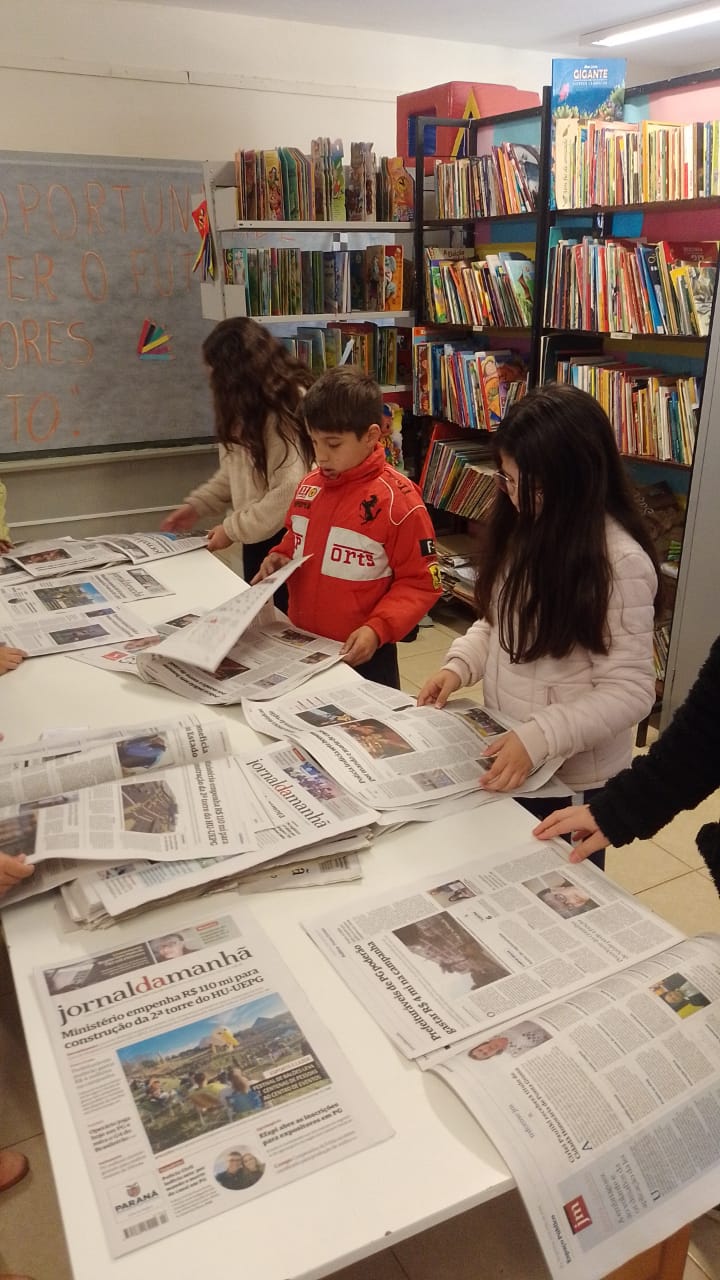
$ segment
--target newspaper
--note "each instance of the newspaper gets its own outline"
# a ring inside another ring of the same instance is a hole
[[[235,889],[242,893],[302,887],[317,887],[321,885],[362,879],[362,868],[358,852],[370,846],[366,832],[323,844],[322,851],[315,847],[300,861],[293,855],[195,887],[176,887],[183,882],[172,874],[182,863],[165,864],[142,861],[111,866],[99,864],[62,883],[60,889],[68,915],[74,924],[87,929],[101,929],[126,920],[152,907],[153,902],[145,901],[142,893],[136,895],[136,906],[128,905],[126,893],[133,894],[132,878],[136,877],[136,888],[146,876],[146,883],[156,884],[164,877],[166,885],[163,906],[190,898]]]
[[[134,568],[118,568],[112,570],[83,575],[69,575],[59,579],[45,580],[40,584],[31,580],[27,583],[6,588],[0,578],[0,622],[79,608],[97,607],[111,603],[140,601],[150,598],[174,594],[145,570]]]
[[[413,695],[367,680],[358,679],[338,686],[278,696],[270,705],[259,705],[255,700],[243,699],[242,711],[248,725],[257,731],[274,738],[298,738],[312,730],[363,719],[369,716],[405,709],[415,705]]]
[[[215,882],[224,882],[260,865],[291,856],[297,860],[298,851],[318,856],[347,851],[347,844],[338,847],[337,841],[353,836],[359,838],[358,848],[367,846],[367,832],[377,815],[344,791],[297,748],[281,742],[247,762],[233,758],[236,769],[234,801],[243,812],[251,847],[221,858],[208,856],[210,849],[195,857],[178,855],[176,860],[142,862],[127,860],[93,877],[92,892],[108,915],[121,916],[183,891],[204,891]]]
[[[155,770],[144,777],[123,777],[121,781],[99,784],[0,809],[0,848],[12,855],[25,854],[32,863],[59,857],[110,859],[144,856],[159,860],[175,860],[194,856],[256,854],[256,861],[264,861],[246,816],[243,793],[239,787],[239,763],[233,756],[182,766]]]
[[[117,1257],[271,1191],[387,1139],[392,1132],[273,947],[250,915],[239,910],[211,919],[196,912],[181,928],[157,937],[146,932],[137,943],[69,964],[35,971],[37,991],[91,1175],[111,1254]]]
[[[58,539],[27,542],[9,550],[5,558],[34,578],[54,577],[60,574],[87,570],[94,567],[123,561],[127,557],[92,539],[57,538]]]
[[[70,654],[72,659],[100,669],[139,676],[137,668],[136,655],[145,649],[154,647],[174,629],[184,627],[197,620],[202,615],[202,609],[195,607],[164,622],[155,624],[156,629],[153,633],[113,645],[110,649],[96,648]]]
[[[3,588],[21,583],[26,583],[32,581],[31,575],[17,565],[5,555],[0,555],[0,584]]]
[[[539,1006],[531,1016],[493,1026],[489,1035],[474,1037],[447,1051],[435,1070],[453,1087],[495,1143],[513,1171],[552,1275],[558,1280],[599,1280],[717,1204],[720,1114],[720,936],[701,936],[678,944],[590,985],[564,1000]]]
[[[90,540],[101,543],[112,551],[137,564],[157,559],[166,558],[207,547],[207,533],[181,532],[177,533],[139,533],[128,535],[101,535]]]
[[[224,722],[220,718],[203,724],[192,714],[179,721],[157,722],[118,727],[111,738],[97,743],[86,737],[81,741],[66,740],[53,744],[35,742],[14,748],[13,756],[0,756],[0,806],[4,807],[54,796],[66,792],[128,777],[141,776],[156,769],[226,756],[230,753],[230,744]]]
[[[444,709],[412,706],[393,710],[391,705],[383,707],[374,688],[365,693],[364,685],[334,689],[308,706],[302,698],[283,700],[277,720],[264,707],[248,713],[252,727],[269,734],[277,733],[281,722],[289,726],[285,731],[297,739],[342,785],[378,810],[391,810],[435,804],[440,800],[478,789],[480,776],[490,767],[493,758],[482,755],[496,737],[512,727],[513,722],[467,699],[454,700]],[[536,770],[513,794],[533,792],[550,779],[562,761],[553,758]]]
[[[30,657],[53,654],[114,643],[133,641],[148,637],[154,630],[152,626],[126,609],[104,605],[82,609],[73,609],[27,619],[0,622],[0,643],[23,650]]]
[[[162,641],[140,655],[135,664],[136,673],[149,683],[157,683],[174,692],[204,704],[225,705],[238,703],[244,698],[263,700],[276,698],[279,693],[296,687],[340,660],[342,644],[299,629],[272,607],[272,594],[303,561],[296,560],[254,586],[183,627],[169,632]]]
[[[435,877],[430,875],[378,897],[354,902],[352,913],[345,908],[305,924],[305,928],[404,1055],[428,1067],[439,1057],[431,1052],[534,1010],[540,1005],[578,990],[678,941],[684,935],[645,908],[591,864],[568,864],[569,845],[561,840],[542,844],[534,840],[502,856],[486,853]]]

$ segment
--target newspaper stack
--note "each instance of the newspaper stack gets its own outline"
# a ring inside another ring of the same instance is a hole
[[[365,680],[350,685],[278,698],[271,706],[243,700],[243,712],[248,723],[263,734],[294,740],[350,793],[381,813],[382,825],[435,818],[457,810],[458,798],[469,797],[468,804],[480,804],[498,798],[496,793],[482,791],[478,781],[492,763],[492,757],[483,755],[493,740],[513,727],[510,721],[469,700],[453,700],[442,711],[432,707],[416,707],[410,695]],[[546,785],[561,762],[553,759],[534,772],[513,794],[542,791],[551,795]],[[567,788],[557,788],[556,794],[567,794]]]
[[[171,591],[140,566],[143,560],[155,559],[206,544],[204,538],[177,539],[170,535],[150,535],[119,539],[117,547],[95,540],[60,539],[53,542],[28,543],[0,558],[0,643],[21,649],[30,657],[121,645],[138,649],[160,639],[152,626],[121,606],[158,596],[171,595]],[[98,570],[98,566],[132,560],[132,567]]]
[[[176,722],[121,726],[101,732],[61,736],[0,752],[0,848],[11,855],[23,854],[38,867],[33,877],[11,892],[7,900],[20,900],[81,877],[82,885],[68,900],[73,916],[97,926],[103,913],[115,917],[180,892],[197,892],[222,882],[223,886],[268,863],[305,865],[319,857],[325,860],[325,871],[284,871],[278,881],[309,875],[316,881],[359,876],[357,860],[331,862],[366,846],[376,812],[345,791],[297,746],[280,742],[248,759],[232,755],[225,725],[220,719],[205,723],[192,716]]]

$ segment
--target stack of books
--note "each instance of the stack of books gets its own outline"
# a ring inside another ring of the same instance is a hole
[[[717,269],[718,241],[689,243],[628,241],[565,237],[561,227],[551,228],[549,247],[545,323],[548,327],[611,333],[657,334],[679,336],[708,336]]]
[[[534,262],[524,247],[490,245],[461,249],[426,246],[425,251],[425,293],[430,319],[437,324],[447,323],[481,327],[527,327],[531,326],[534,291]]]
[[[513,402],[525,394],[527,387],[527,367],[523,356],[510,350],[494,351],[478,351],[473,343],[447,342],[428,329],[416,328],[413,332],[413,407],[416,414],[442,418],[461,426],[483,431],[494,431]]]
[[[437,217],[451,219],[470,219],[512,214],[530,213],[535,212],[539,180],[539,152],[536,148],[518,144],[504,143],[500,146],[492,147],[491,154],[438,162],[436,166]]]
[[[642,365],[632,365],[598,356],[558,359],[556,381],[576,386],[590,393],[602,406],[613,425],[621,453],[689,465],[693,459],[702,386],[701,378],[669,375]]]
[[[378,166],[370,143],[351,143],[349,165],[344,164],[344,147],[341,139],[318,138],[312,141],[309,156],[295,147],[280,147],[270,150],[238,150],[235,156],[236,217],[241,221],[346,221],[373,222],[377,220],[407,222],[412,220],[414,204],[414,180],[401,157],[382,158]]]
[[[462,440],[435,440],[431,446],[423,484],[423,496],[426,502],[439,509],[472,519],[482,519],[490,508],[496,489],[494,478],[495,467],[490,439],[486,437],[472,441]]]

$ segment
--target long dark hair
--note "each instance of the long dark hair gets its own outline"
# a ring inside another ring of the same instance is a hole
[[[660,580],[658,558],[624,470],[608,417],[593,396],[573,387],[552,384],[532,391],[509,409],[495,436],[496,451],[514,459],[519,471],[517,511],[507,494],[499,490],[483,535],[476,588],[476,601],[480,617],[489,616],[496,607],[500,642],[513,662],[532,661],[543,656],[564,657],[577,645],[602,655],[608,651],[607,614],[613,574],[607,555],[605,520],[608,515],[614,518],[650,557]],[[492,601],[493,588],[498,589],[496,602]]]
[[[244,316],[221,321],[206,338],[202,347],[203,357],[209,367],[218,439],[228,448],[236,446],[246,449],[257,472],[267,481],[267,454],[264,434],[269,414],[275,414],[276,428],[285,445],[285,458],[291,446],[296,448],[310,468],[314,456],[301,410],[302,390],[312,383],[313,375],[307,367],[293,357],[265,327]]]

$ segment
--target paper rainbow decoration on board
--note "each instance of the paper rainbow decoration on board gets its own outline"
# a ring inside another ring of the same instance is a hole
[[[149,320],[144,320],[137,346],[137,353],[140,359],[147,360],[169,360],[174,359],[169,347],[171,336],[162,326],[158,326]]]

